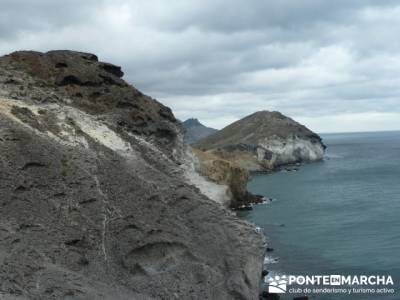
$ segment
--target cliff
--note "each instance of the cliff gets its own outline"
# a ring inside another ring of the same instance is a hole
[[[194,152],[198,160],[195,169],[201,174],[213,182],[226,187],[226,196],[222,203],[225,206],[233,208],[237,208],[250,203],[260,202],[262,199],[258,196],[254,195],[247,191],[247,183],[249,179],[249,174],[247,170],[241,166],[241,162],[245,162],[251,159],[251,157],[241,157],[239,161],[235,161],[229,154],[221,151],[217,152],[205,152],[200,150],[194,149]]]
[[[315,161],[323,159],[325,147],[321,139],[317,134],[300,124],[278,112],[260,111],[246,117],[229,125],[221,130],[196,143],[195,147],[206,151],[219,149],[239,155],[242,153],[250,153],[257,159],[258,165],[250,164],[246,168],[251,170],[274,169],[278,167],[290,164]]]
[[[202,193],[193,183],[204,182],[192,169],[193,160],[183,142],[182,129],[169,109],[126,83],[120,67],[101,62],[92,54],[67,51],[52,51],[47,53],[31,52],[16,52],[0,58],[0,294],[4,299],[257,299],[263,254],[263,238],[247,223],[237,219],[234,215]],[[214,185],[208,181],[205,186],[209,187]]]
[[[200,123],[198,119],[192,118],[184,121],[182,124],[184,128],[184,141],[189,144],[193,144],[204,138],[217,131],[218,130],[208,127],[207,127]]]
[[[278,112],[259,111],[225,127],[195,144],[198,161],[197,168],[198,172],[205,176],[215,183],[226,185],[230,200],[226,201],[227,205],[235,208],[249,203],[261,201],[258,197],[246,191],[248,174],[253,171],[271,171],[291,164],[316,161],[323,158],[325,147],[320,137],[302,125]]]

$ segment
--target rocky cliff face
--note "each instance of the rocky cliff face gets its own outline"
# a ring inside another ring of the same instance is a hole
[[[249,163],[248,170],[269,169],[273,169],[284,165],[321,160],[323,158],[325,147],[319,136],[302,125],[287,117],[278,112],[261,111],[248,116],[230,125],[198,142],[195,146],[206,151],[209,150],[221,149],[228,152],[237,153],[250,153],[257,158],[258,166]]]
[[[272,169],[276,167],[283,166],[289,164],[307,162],[317,161],[322,159],[324,154],[325,148],[321,142],[311,140],[294,135],[290,135],[285,138],[277,137],[260,139],[256,149],[257,159],[267,167]]]
[[[218,130],[208,127],[207,127],[200,123],[198,119],[192,118],[184,121],[182,124],[185,130],[184,131],[184,141],[189,144],[193,144],[204,138],[217,131]]]
[[[194,149],[194,152],[198,160],[196,167],[196,170],[202,175],[215,183],[226,187],[224,197],[218,197],[224,200],[220,201],[224,206],[235,208],[240,207],[249,203],[253,203],[261,201],[261,198],[247,191],[247,183],[249,179],[249,174],[246,168],[241,167],[240,162],[233,159],[233,157],[226,153],[220,151],[216,152],[205,152],[200,150]],[[247,161],[248,157],[241,157],[239,161]]]
[[[190,169],[185,167],[190,159],[183,144],[182,130],[169,109],[129,85],[121,79],[123,73],[119,67],[98,61],[96,55],[67,51],[53,51],[48,53],[19,52],[0,58],[0,298],[17,299],[257,299],[263,252],[263,239],[250,225],[239,220],[221,206],[204,195],[190,183]]]

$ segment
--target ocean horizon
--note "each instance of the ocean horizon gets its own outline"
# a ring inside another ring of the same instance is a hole
[[[360,131],[356,131],[332,132],[320,132],[316,131],[317,133],[318,134],[322,136],[320,137],[325,137],[323,136],[328,135],[347,134],[359,134],[378,133],[387,133],[396,132],[400,132],[400,129],[395,129],[397,130],[376,130]]]

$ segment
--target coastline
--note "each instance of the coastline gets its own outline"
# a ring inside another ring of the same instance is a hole
[[[256,195],[262,197],[262,202],[256,203],[250,203],[246,208],[240,209],[236,209],[236,216],[241,219],[253,225],[256,229],[263,237],[265,241],[264,246],[264,252],[261,270],[262,268],[259,290],[260,299],[279,299],[276,294],[270,294],[265,280],[269,277],[275,275],[274,269],[269,266],[277,262],[277,260],[272,254],[275,249],[270,246],[268,235],[260,225],[254,222],[252,222],[248,219],[248,215],[252,214],[253,207],[260,205],[269,205],[274,199],[266,195]],[[268,171],[264,171],[252,172],[249,178],[248,183],[253,179],[253,176],[262,176],[268,174],[272,174],[280,170]],[[249,190],[247,186],[249,193],[253,193],[253,191]]]
[[[261,202],[250,203],[241,209],[235,209],[237,217],[251,223],[259,233],[263,235],[265,242],[264,246],[265,248],[262,264],[262,272],[260,284],[260,299],[279,299],[278,294],[270,294],[268,291],[268,287],[264,280],[267,278],[271,278],[277,275],[282,275],[273,268],[272,266],[280,261],[274,254],[275,252],[275,248],[271,247],[268,235],[261,226],[261,224],[258,224],[249,220],[248,216],[252,214],[253,207],[261,205],[268,205],[276,200],[268,195],[266,194],[259,194],[254,191],[249,189],[248,185],[255,177],[259,176],[270,175],[285,171],[288,172],[295,172],[306,165],[324,161],[324,157],[323,159],[313,162],[306,162],[282,165],[272,170],[263,170],[249,171],[249,178],[246,187],[248,192],[262,198]],[[285,227],[285,224],[281,223],[278,227]]]
[[[288,172],[296,172],[302,165],[323,160],[323,156],[326,146],[322,143],[322,139],[318,137],[318,141],[313,149],[310,143],[304,143],[308,145],[303,152],[292,147],[286,145],[281,148],[274,148],[277,154],[270,155],[268,160],[265,156],[261,159],[253,152],[239,151],[235,150],[232,152],[222,149],[208,150],[209,151],[193,148],[193,166],[192,170],[201,175],[208,184],[206,186],[211,187],[214,185],[213,190],[217,187],[225,187],[228,196],[228,200],[221,201],[218,197],[212,199],[233,211],[237,217],[248,222],[250,221],[240,217],[241,211],[252,211],[254,205],[265,205],[273,200],[267,195],[255,193],[248,189],[248,183],[255,176],[276,173],[284,170]],[[271,299],[266,286],[264,279],[270,272],[269,267],[265,264],[274,260],[269,254],[274,251],[267,241],[266,235],[257,223],[250,222],[256,232],[262,235],[264,241],[263,248],[263,257],[260,261],[260,272],[256,274],[259,278],[259,296],[264,295],[264,299]],[[198,181],[192,181],[201,191],[205,185],[200,185]],[[300,151],[302,154],[301,159],[298,157]],[[211,191],[204,191],[209,194]]]

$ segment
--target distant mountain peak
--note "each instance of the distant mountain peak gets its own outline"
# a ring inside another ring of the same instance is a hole
[[[207,127],[201,123],[200,122],[197,118],[190,118],[181,123],[185,129],[185,132],[184,141],[189,144],[193,144],[202,139],[217,131],[216,129],[211,128]]]
[[[200,121],[196,118],[190,118],[186,120],[183,123],[186,129],[186,127],[200,126],[204,126],[204,125],[200,123]]]

